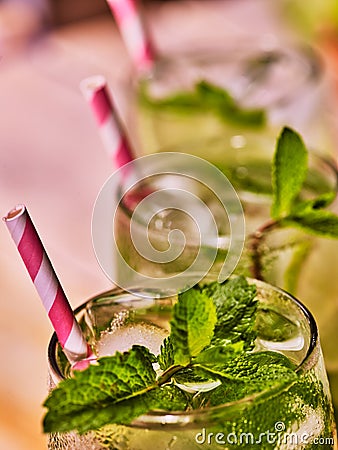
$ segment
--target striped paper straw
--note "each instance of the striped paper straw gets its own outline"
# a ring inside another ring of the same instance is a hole
[[[109,95],[106,79],[102,75],[97,75],[85,79],[80,83],[80,87],[86,99],[90,106],[97,123],[101,136],[101,138],[110,158],[115,166],[115,168],[119,168],[134,160],[131,147],[114,108],[112,101]]]
[[[57,277],[27,210],[24,205],[18,205],[3,218],[32,280],[50,319],[59,341],[71,363],[85,358],[91,354],[90,349],[75,318],[74,314]]]
[[[155,59],[154,56],[154,50],[140,12],[134,0],[106,0],[115,18],[123,39],[133,61],[136,67],[140,71],[146,71],[151,68]]]

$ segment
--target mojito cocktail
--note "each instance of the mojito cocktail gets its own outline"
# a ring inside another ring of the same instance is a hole
[[[51,389],[60,390],[62,400],[60,405],[58,398],[46,401],[51,413],[45,419],[45,427],[49,430],[59,428],[62,432],[50,433],[48,449],[122,449],[143,450],[149,448],[186,450],[203,448],[302,449],[322,447],[328,449],[336,448],[336,436],[331,399],[315,321],[307,309],[292,296],[268,284],[240,277],[236,277],[222,283],[207,282],[171,298],[147,299],[117,290],[100,295],[83,305],[78,313],[83,329],[99,360],[97,364],[76,375],[66,389],[64,379],[70,376],[71,370],[54,335],[49,346],[49,361]],[[116,378],[116,365],[110,380],[107,372],[96,385],[94,371],[109,365],[110,361],[123,363],[124,377]],[[92,396],[93,392],[86,393],[86,384],[80,381],[81,377],[97,386],[92,405],[86,403],[86,395]],[[148,373],[141,372],[141,360],[148,367]],[[63,418],[59,416],[66,408],[70,412]],[[104,426],[98,426],[105,412],[109,412],[103,420]],[[133,380],[140,378],[140,385],[136,388]],[[100,389],[105,391],[104,398],[100,399]],[[89,370],[93,372],[88,378],[85,373]],[[118,390],[121,397],[113,399]],[[52,418],[54,406],[58,411]]]

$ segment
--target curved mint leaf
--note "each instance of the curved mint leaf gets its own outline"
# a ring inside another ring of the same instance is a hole
[[[226,380],[239,381],[249,384],[253,384],[259,386],[258,390],[264,390],[268,381],[273,383],[282,379],[294,379],[298,377],[295,371],[295,365],[285,356],[276,352],[270,351],[263,351],[254,353],[244,353],[237,357],[230,360],[225,364],[217,364],[207,363],[195,365],[202,371],[218,376]]]
[[[156,382],[156,374],[151,363],[155,357],[145,347],[133,346],[131,350],[122,354],[118,353],[111,357],[103,357],[98,360],[98,364],[92,365],[84,371],[74,371],[74,377],[61,382],[50,394],[44,404],[49,409],[44,419],[44,432],[79,430],[80,434],[91,429],[96,429],[108,423],[128,423],[134,418],[152,409],[157,396],[149,392],[157,387]]]
[[[178,302],[174,305],[173,312],[173,317],[170,323],[171,327],[170,339],[174,350],[174,363],[183,366],[189,364],[192,357],[197,356],[204,348],[210,344],[212,338],[215,325],[217,319],[215,306],[212,299],[205,294],[201,292],[195,287],[183,293],[178,296]]]
[[[277,142],[276,150],[273,161],[272,172],[272,179],[273,201],[271,212],[272,218],[277,219],[290,214],[294,201],[300,192],[306,177],[307,169],[307,150],[300,136],[294,131],[289,128],[285,127],[282,132]]]
[[[277,391],[284,386],[294,382],[297,378],[294,368],[286,357],[277,353],[276,352],[262,352],[250,354],[246,354],[234,360],[226,367],[224,367],[224,378],[222,384],[212,391],[204,394],[205,399],[204,402],[211,406],[214,406],[242,399],[249,395],[263,392],[269,389],[269,395],[271,395],[272,389],[276,388]],[[222,373],[221,368],[219,368],[219,377]]]
[[[293,215],[288,216],[283,220],[282,224],[301,228],[308,232],[316,235],[328,238],[338,239],[338,216],[333,213],[329,211],[312,209],[314,210],[305,210],[301,212],[292,214]]]
[[[128,424],[135,418],[157,407],[157,393],[159,390],[144,393],[124,401],[103,403],[99,402],[94,402],[90,405],[80,408],[71,412],[67,411],[61,412],[58,415],[54,409],[47,413],[44,419],[43,424],[45,433],[56,432],[66,432],[76,430],[80,435],[91,430],[95,430],[112,423],[119,424]]]

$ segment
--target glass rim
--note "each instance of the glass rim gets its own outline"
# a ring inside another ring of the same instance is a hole
[[[242,37],[236,42],[236,46],[230,45],[219,47],[208,47],[184,52],[180,54],[166,55],[161,55],[150,68],[139,77],[136,82],[137,85],[154,81],[161,80],[161,73],[168,71],[172,67],[183,68],[195,61],[203,61],[206,63],[214,61],[221,61],[222,64],[228,64],[236,61],[244,65],[245,61],[255,60],[259,61],[270,56],[272,58],[271,63],[274,64],[280,58],[287,58],[287,63],[282,65],[290,67],[290,61],[294,61],[299,69],[303,69],[301,79],[294,77],[294,81],[284,89],[276,99],[268,102],[268,106],[292,104],[303,95],[304,83],[306,88],[315,85],[321,86],[324,81],[324,64],[321,56],[311,44],[305,42],[297,43],[291,42],[286,44],[279,40],[269,43],[263,39],[253,40],[249,38]]]
[[[294,384],[294,380],[286,383],[279,383],[264,390],[250,395],[238,400],[211,407],[198,409],[187,411],[151,411],[137,418],[128,426],[140,428],[169,427],[177,427],[191,425],[207,421],[209,415],[211,423],[214,419],[218,412],[223,413],[230,410],[230,414],[234,408],[244,407],[255,401],[263,400],[279,394]],[[279,294],[290,301],[298,308],[309,327],[310,338],[305,356],[295,369],[296,373],[305,373],[311,369],[316,363],[319,355],[319,337],[317,324],[312,314],[306,306],[293,295],[283,289],[260,280],[257,280],[247,277],[248,282],[255,284],[263,289],[269,289]],[[58,380],[58,382],[66,378],[63,374],[56,360],[56,351],[59,344],[56,333],[54,332],[49,342],[48,349],[48,366]],[[76,314],[80,313],[90,301],[94,301],[103,297],[110,297],[117,294],[124,294],[133,295],[117,287],[110,290],[105,291],[90,298],[85,302],[76,308],[74,312]],[[133,296],[140,299],[142,298],[135,295]]]
[[[325,169],[328,173],[327,180],[330,186],[327,192],[335,192],[335,200],[338,195],[338,166],[330,155],[323,155],[318,152],[312,150],[308,152],[308,160],[309,162],[308,173],[311,173],[311,161],[315,163],[312,170],[320,173]],[[183,149],[190,145],[198,148],[209,143],[215,143],[217,144],[222,143],[222,136],[210,137],[202,140],[198,140],[175,145],[175,144],[164,147],[160,150],[159,154],[163,152],[176,153],[174,152],[185,153]],[[130,218],[133,216],[134,220],[136,219],[140,225],[148,226],[148,224],[142,221],[142,217],[134,216],[133,210],[125,203],[123,195],[119,205],[122,211]],[[244,149],[239,150],[228,145],[227,146],[227,151],[239,152],[238,151],[242,152],[246,150]],[[161,174],[155,176],[160,178],[166,176],[183,176],[178,173],[176,174]],[[144,181],[146,187],[150,178],[148,178],[144,180],[142,180],[142,185]],[[207,160],[206,161],[213,165],[220,170],[216,164]],[[138,183],[130,189],[132,190],[137,189]],[[237,195],[239,195],[239,193],[233,185],[233,187]],[[231,180],[227,177],[229,182],[232,186]],[[129,193],[127,191],[125,195]]]
[[[231,44],[225,47],[208,47],[188,50],[183,53],[179,53],[162,55],[155,61],[155,67],[157,62],[172,63],[181,62],[183,63],[191,59],[205,59],[209,60],[218,59],[223,55],[223,59],[232,59],[232,54],[241,52],[251,54],[251,50],[256,50],[256,53],[267,54],[278,51],[284,54],[296,55],[309,62],[309,66],[311,73],[316,77],[323,75],[320,69],[323,67],[322,58],[312,45],[306,42],[298,43],[293,43],[286,47],[283,42],[277,41],[270,44],[265,42],[264,39],[256,40],[241,37],[236,43],[236,48]],[[145,72],[143,76],[147,76],[147,72]]]

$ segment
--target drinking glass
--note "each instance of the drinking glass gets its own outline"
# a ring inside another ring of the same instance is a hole
[[[108,425],[98,430],[79,435],[75,432],[60,434],[56,433],[49,436],[48,450],[76,449],[119,449],[144,450],[155,446],[160,450],[170,449],[185,450],[204,448],[232,448],[273,449],[291,448],[298,449],[315,448],[319,444],[328,449],[335,448],[336,434],[331,399],[315,320],[306,307],[288,293],[261,281],[247,279],[257,286],[258,311],[255,323],[257,334],[254,351],[269,350],[284,354],[296,365],[297,380],[283,385],[278,385],[239,400],[217,406],[187,411],[152,411],[136,419],[129,425]],[[160,299],[144,298],[119,289],[115,289],[94,297],[82,305],[76,312],[87,339],[99,356],[114,354],[117,350],[126,351],[134,344],[149,346],[151,352],[158,353],[161,342],[168,333],[172,307],[176,300],[176,296]],[[50,389],[54,388],[61,380],[69,376],[69,365],[54,333],[49,345],[48,356]]]
[[[173,58],[162,58],[155,62],[153,70],[137,82],[135,119],[139,137],[139,144],[142,154],[159,151],[173,145],[187,143],[195,139],[221,137],[229,144],[244,141],[256,151],[254,145],[261,141],[268,148],[273,148],[278,129],[285,125],[291,126],[299,131],[312,146],[330,151],[332,145],[324,117],[325,87],[325,79],[321,63],[316,53],[310,48],[296,48],[270,40],[253,39],[251,42],[238,40],[235,45],[225,43],[222,52],[209,51],[180,55]],[[199,82],[206,82],[213,86],[213,93],[203,91],[197,102],[195,97],[187,100],[186,95],[191,95]],[[215,92],[219,87],[228,93],[223,96],[224,104],[230,102],[225,97],[229,94],[235,103],[227,107],[222,107],[222,94]],[[201,155],[213,163],[217,162],[206,153]],[[239,112],[237,106],[245,110],[245,113]],[[264,115],[257,114],[257,110],[264,111]]]
[[[132,162],[111,175],[104,184],[94,205],[92,227],[93,243],[97,258],[103,270],[113,283],[128,290],[143,288],[145,295],[151,291],[155,296],[169,296],[198,283],[214,266],[223,280],[231,274],[241,254],[245,237],[245,226],[242,206],[235,190],[229,181],[220,170],[205,160],[185,153],[168,152],[149,155]]]

